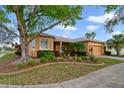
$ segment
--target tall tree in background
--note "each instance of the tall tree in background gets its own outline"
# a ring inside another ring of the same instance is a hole
[[[85,38],[88,39],[94,39],[96,35],[96,33],[94,32],[88,32],[90,33],[85,33]]]
[[[105,22],[105,27],[108,33],[109,32],[113,32],[114,31],[113,28],[115,26],[119,24],[119,23],[124,24],[124,6],[122,5],[108,5],[110,6],[105,6],[106,10],[104,11],[108,13],[111,12],[115,13],[114,14],[113,18],[109,19],[108,18]]]
[[[94,39],[96,35],[96,33],[95,32],[91,32],[91,39]]]
[[[91,37],[90,33],[85,33],[85,37],[86,39],[90,39]]]
[[[24,6],[19,6],[13,5],[15,6],[2,6],[0,7],[0,11],[4,12],[5,16],[3,17],[9,22],[0,22],[0,27],[3,29],[7,29],[7,30],[12,32],[12,34],[18,36],[16,37],[20,38],[21,48],[22,55],[21,56],[21,60],[19,61],[25,61],[25,63],[28,59],[28,46],[31,41],[37,36],[41,33],[50,29],[57,25],[61,24],[65,26],[65,27],[69,25],[72,26],[76,24],[76,20],[80,20],[81,18],[82,7],[80,6],[42,6],[36,5],[30,6],[32,5]],[[13,21],[13,17],[8,17],[8,15],[13,15],[14,17],[15,23],[14,21],[15,27],[13,28],[9,28],[8,25],[13,24],[12,19]],[[30,38],[30,39],[28,38],[31,33],[35,32],[37,31],[38,33]],[[14,32],[14,30],[19,32],[19,35]]]
[[[107,40],[106,45],[107,43],[108,48],[111,48],[109,49],[114,48],[116,51],[118,57],[120,54],[121,49],[124,47],[124,35],[122,34],[118,34],[120,35],[114,35],[113,34],[112,39]]]

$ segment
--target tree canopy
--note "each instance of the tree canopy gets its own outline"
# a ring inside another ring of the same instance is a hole
[[[113,32],[114,30],[113,31],[114,26],[118,25],[119,23],[124,24],[124,6],[122,5],[108,5],[110,6],[106,6],[106,8],[105,12],[110,13],[108,12],[113,12],[114,13],[114,17],[110,19],[107,19],[105,23],[105,27],[108,33],[109,32]]]

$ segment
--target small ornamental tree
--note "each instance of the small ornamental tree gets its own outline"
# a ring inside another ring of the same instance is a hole
[[[79,42],[73,42],[75,43],[70,43],[69,46],[70,51],[80,52],[81,51],[85,50],[85,45],[83,43]]]

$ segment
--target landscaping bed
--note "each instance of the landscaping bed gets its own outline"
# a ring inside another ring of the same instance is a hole
[[[32,59],[28,62],[24,63],[22,62],[18,64],[16,64],[14,63],[20,59],[20,56],[18,55],[13,54],[15,53],[9,53],[7,54],[1,58],[0,67],[0,73],[10,73],[17,72],[23,70],[29,69],[33,67],[35,67],[41,65],[55,63],[65,63],[76,64],[74,63],[79,64],[84,64],[95,65],[93,64],[100,65],[105,63],[103,62],[99,62],[101,61],[95,62],[89,60],[85,60],[86,58],[86,56],[82,57],[66,57],[68,56],[64,57],[59,57],[55,58],[53,53],[51,54],[52,53],[47,53],[47,56],[45,53],[45,58],[43,54],[41,55],[43,55],[41,59],[40,58]]]
[[[123,61],[113,59],[103,58],[99,58],[98,60],[103,62],[106,64],[102,65],[93,65],[77,64],[65,64],[67,63],[59,64],[54,64],[43,66],[33,69],[29,71],[24,72],[19,74],[9,75],[0,75],[0,84],[7,84],[22,85],[26,85],[26,84],[30,85],[39,84],[43,84],[56,83],[65,81],[80,77],[81,76],[82,76],[102,68],[116,64],[122,63]]]
[[[33,65],[32,66],[27,64],[28,65],[24,65],[24,66],[23,68],[23,64],[22,62],[22,67],[19,67],[20,65],[20,63],[18,67],[18,65],[19,64],[12,64],[20,58],[21,57],[17,57],[16,55],[16,57],[11,59],[8,61],[1,64],[0,65],[0,73],[6,73],[17,72],[23,70],[24,70],[35,67],[40,65],[43,66],[41,65],[46,65],[49,64],[47,65],[53,64],[62,63],[66,63],[70,64],[68,63],[73,64],[80,64],[95,65],[102,65],[105,63],[103,62],[97,62],[97,63],[86,61],[80,62],[67,60],[69,61],[65,60],[67,61],[61,61],[59,60],[55,62],[49,62],[51,61],[47,62],[40,62],[40,60],[38,59],[32,59],[35,60],[36,63]],[[25,64],[27,63],[23,63]]]

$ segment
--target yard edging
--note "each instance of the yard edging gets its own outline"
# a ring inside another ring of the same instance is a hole
[[[75,62],[54,62],[56,63],[51,63],[43,64],[29,68],[22,70],[13,72],[5,73],[0,73],[0,75],[11,75],[18,74],[32,70],[40,67],[54,64],[64,64],[62,63],[71,64],[78,64],[91,65],[104,65],[104,62],[100,64],[89,64],[85,63],[81,62],[83,63]]]

